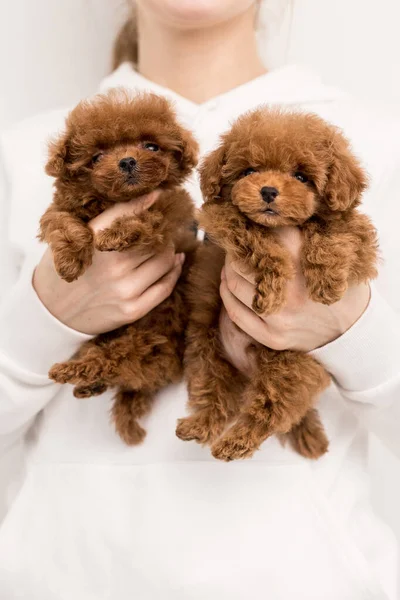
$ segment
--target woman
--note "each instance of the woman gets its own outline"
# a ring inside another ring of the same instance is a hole
[[[24,440],[27,459],[26,476],[0,530],[0,597],[6,599],[173,599],[242,600],[246,598],[352,600],[395,598],[396,550],[393,537],[373,514],[368,501],[368,479],[366,470],[367,424],[374,423],[389,441],[400,384],[400,316],[400,277],[395,262],[400,250],[396,216],[400,216],[396,191],[399,156],[399,124],[373,118],[343,94],[324,85],[311,73],[291,66],[267,73],[258,57],[254,24],[259,6],[252,0],[137,0],[138,47],[132,20],[124,29],[116,45],[116,71],[101,84],[102,90],[119,85],[162,93],[174,100],[181,119],[195,131],[204,153],[216,144],[218,135],[239,114],[262,103],[297,105],[342,126],[371,175],[371,186],[363,204],[379,228],[385,261],[376,288],[355,285],[338,304],[328,308],[306,300],[300,273],[291,285],[289,304],[279,315],[262,319],[252,312],[253,279],[227,258],[220,290],[229,318],[262,343],[273,348],[298,348],[312,352],[330,371],[335,382],[321,398],[319,410],[330,440],[330,453],[313,464],[271,438],[251,461],[226,465],[212,459],[208,449],[178,440],[174,434],[176,419],[185,412],[186,392],[183,384],[164,389],[146,422],[147,438],[141,446],[129,448],[120,441],[109,422],[110,394],[82,401],[73,398],[70,386],[59,387],[47,379],[49,366],[69,357],[87,337],[140,318],[169,295],[180,273],[182,258],[169,252],[143,259],[135,253],[96,255],[92,267],[77,281],[68,285],[56,276],[49,249],[44,254],[34,241],[38,220],[51,198],[51,181],[43,173],[45,139],[62,126],[66,111],[52,112],[18,127],[0,139],[5,186],[2,244],[6,244],[2,278],[7,284],[1,311],[1,380],[0,431],[4,452]],[[151,196],[126,206],[117,206],[91,223],[95,230],[103,228],[123,211],[140,211],[156,199]],[[220,333],[233,362],[244,360],[239,336],[232,339],[229,324]],[[296,231],[285,239],[296,261],[301,241]],[[198,204],[202,200],[195,180],[190,188]]]

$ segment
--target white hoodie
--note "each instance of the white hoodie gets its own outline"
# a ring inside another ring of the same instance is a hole
[[[252,460],[227,464],[213,460],[208,449],[178,440],[174,434],[176,419],[184,414],[187,394],[183,384],[163,390],[145,424],[148,434],[143,446],[130,448],[122,443],[109,421],[110,394],[81,401],[72,397],[71,386],[57,386],[46,377],[51,364],[68,358],[87,337],[54,320],[40,302],[31,286],[32,268],[43,250],[35,239],[39,218],[52,198],[52,181],[43,173],[47,137],[62,128],[66,110],[49,113],[24,123],[0,137],[4,195],[1,205],[1,282],[7,282],[0,317],[0,441],[3,453],[24,438],[27,472],[0,530],[0,599],[5,600],[246,600],[253,597],[274,600],[395,600],[396,548],[392,533],[373,515],[368,498],[368,477],[366,469],[367,427],[374,427],[394,449],[398,443],[400,372],[400,252],[399,218],[400,214],[400,123],[366,111],[337,90],[325,86],[309,71],[292,66],[274,71],[199,106],[141,77],[126,63],[103,82],[101,89],[119,85],[155,91],[173,98],[181,119],[195,132],[205,153],[237,115],[262,103],[282,104],[315,112],[342,127],[371,176],[371,186],[363,205],[379,229],[384,262],[368,308],[358,322],[338,340],[314,352],[332,374],[335,381],[320,400],[319,410],[330,440],[330,453],[314,463],[281,446],[275,438],[268,439]],[[195,180],[189,186],[198,204],[202,199]]]

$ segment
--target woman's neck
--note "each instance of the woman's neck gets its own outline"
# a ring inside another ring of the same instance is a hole
[[[254,6],[251,9],[229,21],[203,29],[192,30],[183,30],[167,26],[142,9],[138,11],[139,39],[139,58],[138,71],[147,78],[199,104],[251,80],[265,73],[265,69],[258,54],[254,24]]]

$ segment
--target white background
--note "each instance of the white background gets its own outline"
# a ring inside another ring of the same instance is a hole
[[[122,0],[0,0],[0,128],[7,127],[16,121],[46,109],[72,105],[81,97],[95,91],[98,82],[110,69],[110,48],[117,26],[122,22],[126,5]],[[400,111],[400,0],[294,0],[292,14],[287,16],[281,29],[271,25],[272,42],[262,48],[269,64],[276,65],[286,62],[306,63],[318,70],[329,83],[338,85],[371,102],[382,105],[382,110]],[[377,440],[372,440],[371,462],[372,484],[372,497],[377,510],[389,523],[400,539],[400,462],[388,453]]]
[[[43,110],[73,104],[83,96],[95,91],[98,81],[110,68],[110,48],[117,25],[122,22],[128,0],[0,0],[0,127]],[[284,36],[274,24],[269,34],[275,34],[269,47],[263,47],[263,54],[268,54],[270,64],[280,64],[284,61],[309,64],[321,72],[325,79],[374,102],[383,102],[395,111],[400,104],[400,0],[292,0],[294,8],[289,44],[286,37],[289,27],[284,27]],[[267,0],[275,7],[281,0]]]

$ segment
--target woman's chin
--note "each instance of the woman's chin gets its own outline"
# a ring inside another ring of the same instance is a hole
[[[158,18],[169,24],[182,29],[192,29],[210,27],[229,20],[250,9],[253,4],[255,4],[254,0],[139,0],[138,3],[141,7],[156,13]]]

